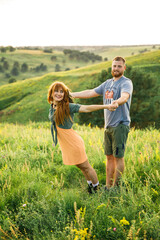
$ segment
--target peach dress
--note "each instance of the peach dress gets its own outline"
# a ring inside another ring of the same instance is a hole
[[[87,156],[85,150],[84,142],[82,138],[79,136],[77,132],[76,132],[72,129],[64,129],[57,127],[57,136],[58,140],[62,153],[63,163],[66,165],[75,165],[80,164],[86,161],[87,160]]]
[[[62,154],[63,162],[66,165],[75,165],[80,164],[86,161],[87,160],[87,156],[85,150],[84,142],[82,138],[79,136],[77,132],[72,129],[73,121],[72,122],[69,117],[68,119],[65,119],[65,121],[64,125],[61,125],[57,126],[56,124],[56,128],[57,136],[58,140]],[[74,114],[79,112],[80,105],[79,104],[69,103],[70,113],[70,115],[72,119],[73,120]],[[49,112],[49,118],[52,122],[53,124],[54,112],[54,111],[51,104],[50,114]]]

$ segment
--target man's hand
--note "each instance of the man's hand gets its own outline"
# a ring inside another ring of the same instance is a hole
[[[111,103],[108,107],[110,108],[107,110],[111,111],[115,111],[118,107],[119,106],[118,102],[114,101],[113,100],[112,105]]]

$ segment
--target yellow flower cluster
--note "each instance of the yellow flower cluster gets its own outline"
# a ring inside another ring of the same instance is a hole
[[[76,235],[75,236],[74,240],[79,240],[77,239],[85,240],[86,238],[89,239],[90,237],[88,233],[87,232],[88,228],[83,228],[85,229],[76,230],[78,229],[71,230],[74,232],[75,232]]]
[[[129,221],[126,220],[124,216],[122,220],[120,220],[120,223],[122,226],[126,225],[130,225]]]

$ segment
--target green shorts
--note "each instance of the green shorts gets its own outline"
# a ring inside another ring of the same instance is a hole
[[[112,155],[117,158],[121,158],[124,157],[125,148],[128,135],[129,131],[129,126],[127,126],[123,124],[120,124],[116,127],[108,127],[105,129],[104,136],[104,147],[105,155]]]

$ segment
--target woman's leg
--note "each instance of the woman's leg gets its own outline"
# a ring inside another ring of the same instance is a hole
[[[85,177],[87,181],[92,181],[92,184],[97,184],[98,182],[98,180],[97,175],[95,171],[91,166],[88,161],[88,160],[84,162],[84,163],[76,165],[82,172]]]

